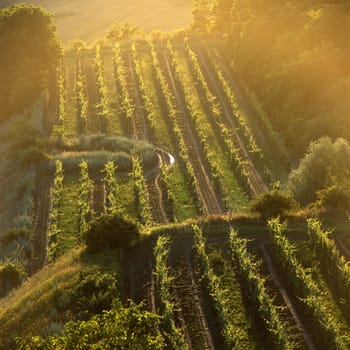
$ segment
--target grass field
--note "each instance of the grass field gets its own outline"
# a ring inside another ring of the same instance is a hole
[[[114,22],[123,22],[127,21],[139,27],[147,32],[155,30],[170,31],[190,24],[192,19],[191,9],[192,3],[190,0],[146,0],[142,1],[134,0],[122,1],[112,0],[89,0],[85,1],[79,0],[72,1],[62,0],[4,0],[0,2],[0,7],[4,7],[16,3],[26,3],[44,7],[48,11],[54,15],[54,19],[57,24],[59,34],[64,44],[75,39],[80,39],[88,43],[92,42],[108,33],[108,30]]]

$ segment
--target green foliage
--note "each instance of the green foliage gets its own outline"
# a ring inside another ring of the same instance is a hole
[[[77,274],[75,274],[69,288],[57,289],[54,297],[57,310],[63,312],[67,312],[69,309],[79,320],[87,320],[93,316],[111,308],[113,299],[119,297],[118,282],[115,274],[107,273],[103,273],[98,266],[93,265],[81,268]]]
[[[331,232],[324,230],[320,222],[316,219],[308,219],[307,221],[309,241],[314,250],[319,261],[322,269],[328,276],[332,282],[332,287],[343,299],[343,306],[345,310],[345,315],[347,315],[349,320],[350,314],[350,268],[343,256],[341,256],[335,242],[331,237]]]
[[[124,22],[126,23],[114,23],[108,33],[107,38],[108,39],[114,44],[125,39],[129,39],[136,36],[140,34],[140,29],[137,27],[128,22]]]
[[[293,349],[295,344],[292,343],[291,337],[282,320],[278,307],[274,304],[273,300],[269,295],[268,291],[265,285],[265,281],[258,271],[257,264],[250,255],[247,250],[246,241],[239,238],[237,232],[233,230],[231,230],[229,238],[231,252],[234,260],[239,268],[245,288],[248,292],[248,297],[258,308],[258,310],[273,341],[277,349],[283,350],[286,349]]]
[[[120,104],[120,110],[122,118],[122,122],[124,127],[124,134],[131,136],[135,135],[136,131],[135,129],[134,112],[135,107],[133,106],[131,97],[128,90],[126,74],[126,69],[125,69],[121,54],[121,49],[119,44],[114,45],[114,57],[116,70],[116,74],[118,85],[120,92],[119,96]]]
[[[265,220],[269,218],[284,215],[288,212],[298,207],[298,203],[294,199],[291,194],[291,193],[277,189],[273,189],[263,193],[258,196],[252,200],[251,205],[251,209],[259,214],[261,218]]]
[[[1,73],[0,86],[0,121],[7,119],[10,115],[21,110],[31,104],[34,100],[41,92],[45,86],[48,71],[56,66],[61,56],[61,49],[55,26],[50,15],[45,12],[42,8],[24,5],[14,5],[0,10],[0,69]]]
[[[350,106],[347,102],[347,92],[350,86],[349,73],[346,62],[348,55],[348,43],[347,28],[350,9],[349,3],[345,1],[314,1],[282,2],[257,0],[253,1],[240,1],[217,0],[210,2],[214,6],[208,6],[207,0],[197,0],[195,4],[194,21],[194,29],[200,34],[210,31],[215,39],[224,39],[221,52],[230,60],[234,69],[242,79],[257,96],[275,128],[282,133],[288,145],[299,154],[303,153],[310,141],[326,135],[349,137],[349,121],[345,116],[349,114]]]
[[[154,110],[154,107],[150,98],[148,88],[142,74],[142,70],[140,62],[139,62],[137,49],[135,43],[132,43],[131,48],[133,63],[134,65],[136,78],[138,83],[138,87],[141,93],[144,106],[148,123],[150,128],[151,128],[153,133],[156,126],[156,114]]]
[[[333,209],[345,211],[350,208],[349,207],[350,200],[349,195],[349,191],[346,190],[338,185],[335,184],[330,186],[316,192],[317,201],[316,202],[317,206],[332,210]]]
[[[83,159],[79,165],[80,167],[79,190],[79,200],[78,198],[79,206],[79,211],[78,232],[81,240],[83,238],[89,227],[89,222],[91,218],[91,198],[92,182],[88,174],[88,164]]]
[[[247,326],[241,318],[237,317],[235,308],[232,308],[232,295],[228,293],[226,288],[224,288],[222,279],[223,278],[214,273],[214,268],[206,252],[206,244],[202,229],[195,225],[191,225],[194,232],[194,247],[196,258],[198,261],[203,281],[212,300],[220,322],[223,336],[225,341],[225,349],[239,348],[242,349],[251,349],[251,346]]]
[[[80,134],[87,134],[88,113],[89,103],[87,95],[87,89],[86,78],[83,71],[81,53],[81,46],[77,51],[78,56],[77,69],[77,81],[76,81],[78,109],[78,130]]]
[[[271,232],[271,237],[275,255],[280,266],[295,294],[302,299],[306,312],[312,315],[312,326],[320,344],[330,349],[348,349],[350,344],[350,339],[344,327],[342,322],[336,314],[330,309],[324,294],[308,270],[298,261],[295,251],[295,247],[283,234],[287,227],[285,223],[281,223],[279,219],[272,219],[268,221],[268,226]]]
[[[20,262],[24,267],[28,266],[29,260],[31,258],[32,250],[32,245],[30,241],[31,237],[33,234],[32,230],[25,227],[20,227],[16,228],[13,228],[8,231],[1,234],[0,239],[0,260],[7,260],[7,259]]]
[[[134,187],[134,192],[138,209],[139,217],[141,224],[147,226],[151,224],[152,219],[151,215],[148,190],[145,178],[143,173],[143,169],[139,159],[137,157],[133,157],[132,160],[133,167],[132,170],[132,175]]]
[[[200,89],[200,93],[204,95],[210,117],[210,125],[222,139],[224,142],[224,151],[228,153],[230,162],[236,175],[238,176],[243,186],[248,190],[250,185],[249,172],[247,169],[247,162],[241,157],[239,140],[235,136],[235,132],[223,121],[222,114],[223,106],[218,102],[216,98],[210,90],[198,60],[196,53],[190,47],[187,40],[185,46],[188,60],[193,72],[194,77]],[[255,156],[258,154],[257,158],[262,159],[262,153],[256,144],[250,131],[241,115],[238,115],[235,102],[233,112],[239,122],[239,126],[238,130],[243,129],[243,138],[246,138],[246,143],[248,146],[248,152],[250,152]],[[204,135],[202,126],[204,122],[197,121],[199,113],[192,107],[192,101],[187,101],[188,108],[191,110],[190,113],[197,125],[206,153],[210,153],[208,143],[203,140]],[[217,182],[220,183],[220,166],[213,164],[216,159],[208,156],[209,163],[213,169]],[[229,93],[232,100],[234,98],[227,83],[224,86],[224,91]]]
[[[109,162],[105,164],[105,168],[101,171],[105,173],[104,181],[106,194],[105,211],[109,214],[122,214],[122,208],[120,204],[120,190],[116,176],[116,171],[117,167],[115,166],[114,162]]]
[[[23,266],[20,262],[16,261],[7,260],[0,263],[0,297],[3,297],[9,293],[12,289],[17,287],[27,278],[27,274]]]
[[[45,161],[49,159],[49,157],[46,152],[45,146],[42,140],[42,136],[39,130],[32,126],[30,120],[18,120],[12,123],[9,129],[4,136],[4,140],[6,140],[9,144],[8,156],[13,159],[14,159],[24,167],[29,168],[30,166],[39,164],[41,161]]]
[[[96,349],[119,350],[125,349],[144,350],[146,345],[148,350],[164,349],[164,339],[162,335],[159,331],[160,317],[147,311],[142,310],[143,304],[137,305],[132,303],[127,307],[123,307],[120,302],[115,302],[114,306],[111,310],[95,316],[88,321],[70,322],[65,325],[62,336],[54,335],[45,339],[38,337],[29,336],[25,338],[17,338],[17,346],[18,350],[53,350],[60,349],[64,350],[77,349]]]
[[[86,233],[84,238],[89,252],[99,252],[105,249],[126,248],[130,247],[136,244],[140,238],[140,233],[137,225],[129,219],[117,215],[105,214],[91,222],[89,230]]]
[[[186,350],[187,348],[182,330],[177,327],[175,323],[175,305],[171,293],[171,285],[172,279],[167,262],[169,254],[169,249],[170,239],[166,236],[160,236],[157,241],[154,251],[155,259],[156,260],[155,271],[156,281],[159,292],[159,297],[161,306],[160,308],[160,312],[163,316],[165,328],[169,334],[167,336],[167,341],[171,349],[178,350]]]
[[[153,43],[149,42],[151,49],[151,53],[153,68],[157,81],[158,88],[162,97],[163,103],[166,109],[170,124],[171,133],[174,145],[176,145],[182,169],[188,179],[188,186],[190,191],[199,210],[203,210],[199,190],[199,186],[196,179],[193,166],[189,158],[188,146],[185,142],[183,132],[178,123],[177,116],[178,111],[174,101],[174,97],[170,91],[169,85],[160,67],[160,64]]]
[[[347,183],[350,176],[350,144],[345,140],[339,138],[333,142],[329,137],[325,137],[311,143],[304,157],[297,168],[291,172],[288,181],[288,187],[293,193],[295,197],[300,203],[305,204],[312,202],[316,199],[316,192],[333,185],[337,185],[341,186]]]
[[[54,125],[53,130],[53,134],[58,136],[60,137],[64,137],[66,133],[65,127],[66,125],[66,119],[67,115],[66,110],[66,95],[65,84],[64,73],[61,68],[61,70],[58,70],[58,82],[57,87],[58,101],[58,110],[57,123]]]
[[[60,212],[60,208],[62,204],[63,187],[63,183],[64,177],[62,163],[58,159],[56,162],[56,169],[53,188],[51,189],[52,203],[52,210],[50,216],[50,226],[48,234],[49,243],[47,251],[48,262],[52,262],[55,261],[62,251],[61,252],[62,247],[60,246],[61,232],[61,224],[62,216]]]
[[[110,106],[110,102],[107,88],[104,75],[103,61],[100,44],[96,45],[95,60],[96,80],[98,88],[99,98],[99,102],[97,106],[98,108],[98,114],[100,118],[101,124],[101,129],[103,133],[108,134],[110,133],[110,120],[112,116],[112,112]]]

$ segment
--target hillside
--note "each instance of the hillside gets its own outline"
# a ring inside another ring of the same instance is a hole
[[[59,0],[34,0],[28,1],[10,0],[0,1],[0,8],[6,6],[17,3],[34,4],[32,5],[41,6],[47,11],[53,14],[55,22],[58,27],[58,32],[63,42],[66,43],[75,39],[79,39],[89,43],[94,41],[106,35],[114,22],[128,22],[139,27],[148,33],[154,30],[165,31],[170,31],[187,26],[191,23],[192,17],[191,9],[192,7],[191,1],[187,0],[173,0],[169,1],[161,0],[146,0],[141,2],[137,0],[120,1],[98,0],[79,1]]]
[[[60,331],[67,320],[74,319],[87,320],[102,309],[111,307],[112,299],[116,298],[133,308],[131,300],[137,303],[143,302],[143,310],[165,315],[159,326],[165,340],[169,345],[177,335],[183,344],[182,349],[189,347],[196,349],[223,349],[231,344],[240,344],[242,349],[277,349],[283,344],[283,349],[321,348],[326,344],[346,344],[346,336],[349,332],[347,315],[339,311],[347,307],[336,302],[334,293],[339,293],[334,285],[337,280],[332,277],[322,264],[318,267],[314,253],[319,248],[306,240],[306,225],[300,220],[292,220],[288,229],[275,222],[270,224],[270,230],[255,219],[243,218],[230,218],[221,216],[189,224],[172,225],[155,228],[143,236],[139,244],[122,252],[118,249],[89,253],[80,248],[72,251],[48,266],[30,279],[17,291],[0,301],[1,311],[0,349],[12,349],[14,336],[25,336],[30,333],[44,336]],[[81,345],[99,339],[98,329],[93,337],[87,323],[80,339],[77,333],[70,331],[74,338],[57,338],[58,343],[49,338],[46,343],[49,349],[56,349],[52,344],[64,344],[64,349],[70,349],[77,340]],[[299,276],[294,283],[292,270],[288,269],[290,243],[294,245]],[[309,222],[309,231],[317,235],[323,232],[316,222]],[[349,241],[348,235],[338,234],[337,239],[344,249],[348,249],[342,242]],[[39,344],[39,338],[32,344],[28,337],[27,346],[35,350]],[[305,273],[313,265],[313,283]],[[337,332],[334,338],[327,333],[331,327]],[[310,299],[301,300],[295,297],[295,293]],[[174,322],[170,329],[168,322]],[[144,345],[133,349],[142,349]]]
[[[253,63],[259,59],[266,66],[269,55],[252,56],[247,53],[257,47],[242,39],[257,26],[270,26],[255,19],[263,10],[261,0],[245,2],[195,0],[194,21],[187,30],[149,36],[119,33],[87,45],[80,41],[65,47],[57,35],[54,19],[41,9],[23,5],[0,10],[1,85],[0,138],[0,186],[3,190],[0,206],[0,349],[134,349],[212,350],[247,349],[350,349],[350,274],[348,264],[350,257],[350,146],[348,140],[322,127],[321,138],[310,137],[316,129],[308,130],[302,146],[298,139],[303,133],[296,133],[292,143],[285,132],[295,133],[284,120],[289,112],[278,119],[263,99],[275,89],[275,83],[256,89],[263,68]],[[79,33],[72,28],[83,20],[95,34],[80,30],[88,42],[105,29],[117,4],[110,4],[91,23],[84,11],[97,12],[90,1],[84,8],[70,12],[67,6],[78,6],[78,2],[45,2],[58,8],[56,20],[62,30]],[[311,23],[336,16],[337,4],[330,11],[324,3],[301,6],[288,1],[287,6],[273,6],[267,17],[298,9],[296,16]],[[129,10],[135,15],[145,9],[128,2],[120,13],[125,21]],[[278,55],[274,58],[282,70],[291,64]],[[342,42],[336,53],[342,59],[346,53]],[[299,101],[292,107],[301,111],[307,105]],[[304,63],[298,55],[294,63],[298,67]],[[235,23],[232,32],[222,23]],[[161,23],[146,17],[142,18],[150,24]],[[295,32],[305,31],[300,21]],[[172,3],[157,7],[160,12]],[[230,41],[241,30],[237,41]],[[291,93],[281,88],[280,94]],[[306,93],[301,84],[300,94]],[[315,6],[322,8],[314,14]]]

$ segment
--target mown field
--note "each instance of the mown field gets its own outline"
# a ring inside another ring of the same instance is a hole
[[[191,40],[147,41],[142,39],[113,47],[77,48],[65,52],[63,64],[52,81],[44,125],[46,136],[54,139],[54,152],[49,164],[37,171],[34,198],[32,253],[29,267],[30,279],[19,289],[0,301],[0,348],[14,347],[14,337],[35,334],[45,336],[61,330],[65,322],[76,317],[67,294],[82,266],[97,265],[103,272],[116,272],[120,297],[126,304],[131,300],[144,303],[143,308],[163,316],[161,330],[169,349],[346,349],[350,346],[350,295],[350,274],[342,254],[348,259],[349,241],[341,231],[330,239],[316,221],[293,218],[288,228],[276,220],[266,224],[251,215],[249,201],[269,188],[271,183],[285,179],[286,173],[283,150],[277,146],[277,139],[267,119],[255,110],[236,81],[223,48]],[[95,255],[87,255],[81,247],[82,238],[88,229],[88,223],[103,213],[123,214],[139,222],[143,234],[141,242],[131,249],[110,251]]]
[[[83,1],[51,0],[47,1],[39,0],[26,1],[10,0],[4,0],[0,2],[0,8],[14,4],[21,3],[42,6],[45,10],[54,15],[54,20],[57,25],[59,35],[64,43],[77,39],[90,43],[106,35],[114,22],[128,22],[139,27],[148,33],[154,30],[165,31],[170,31],[187,26],[191,23],[192,17],[192,3],[188,0],[173,0],[169,1],[161,0],[147,0],[141,2],[137,0],[121,1],[110,1],[106,0],[100,1],[93,0]]]

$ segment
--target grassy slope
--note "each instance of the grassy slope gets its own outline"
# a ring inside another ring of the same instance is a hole
[[[127,273],[127,271],[119,271],[120,256],[112,252],[94,256],[86,256],[82,247],[72,250],[60,258],[54,263],[49,265],[30,278],[19,288],[6,297],[0,300],[0,349],[6,349],[7,342],[17,336],[24,336],[30,334],[46,334],[52,331],[56,324],[70,315],[58,315],[54,301],[56,292],[62,288],[66,289],[71,287],[75,276],[86,265],[97,264],[103,271]],[[152,229],[150,239],[145,238],[141,248],[137,248],[138,254],[133,258],[139,259],[140,255],[149,254],[153,250],[149,247],[154,244],[153,236],[168,233],[177,237],[174,250],[180,252],[191,249],[192,239],[188,234],[190,230],[189,222],[180,224],[173,224]],[[223,240],[223,232],[227,232],[228,221],[219,219],[207,225],[212,241]],[[243,225],[250,232],[259,232],[260,228],[254,219]],[[120,287],[123,289],[123,281]]]
[[[47,266],[29,279],[19,288],[11,293],[6,297],[0,300],[0,349],[7,349],[12,348],[15,337],[19,336],[34,335],[47,335],[60,330],[64,323],[74,317],[71,309],[64,312],[60,311],[57,304],[65,301],[56,298],[60,291],[72,288],[76,280],[75,277],[86,267],[93,265],[97,265],[102,272],[116,272],[119,278],[120,268],[120,253],[113,251],[103,253],[105,254],[88,255],[84,254],[84,248],[80,247],[70,251],[70,252],[60,258],[54,263]],[[122,285],[120,285],[120,290],[122,290]]]
[[[121,1],[99,0],[78,0],[74,1],[64,0],[13,0],[0,3],[0,7],[16,3],[26,3],[41,6],[53,14],[58,27],[58,31],[63,41],[66,42],[78,38],[87,42],[91,42],[105,35],[114,22],[123,22],[127,21],[138,26],[148,32],[153,30],[170,31],[190,24],[192,20],[191,10],[192,2],[188,0],[147,0],[143,1],[135,0]]]
[[[68,289],[72,284],[73,277],[87,265],[95,264],[99,266],[102,271],[111,272],[115,271],[119,276],[123,276],[119,281],[122,294],[126,292],[126,282],[128,278],[128,260],[133,259],[134,265],[143,264],[143,270],[152,250],[157,235],[168,234],[173,237],[172,253],[174,261],[185,252],[190,252],[193,242],[190,225],[193,220],[182,223],[152,228],[150,234],[141,244],[127,254],[127,259],[124,263],[124,271],[119,271],[121,255],[111,251],[92,256],[86,256],[82,247],[71,251],[62,257],[55,263],[49,265],[32,277],[19,288],[6,297],[0,300],[0,349],[6,349],[5,344],[15,336],[33,334],[46,334],[55,329],[55,324],[70,316],[57,314],[54,302],[55,292],[62,288]],[[226,217],[217,216],[205,219],[204,230],[208,243],[218,247],[227,242],[227,232],[231,224],[238,229],[241,235],[250,240],[250,248],[257,253],[259,244],[267,239],[268,234],[266,225],[260,223],[256,218],[238,217],[228,221]],[[297,218],[290,218],[289,239],[305,240],[305,221]],[[340,228],[337,232],[341,234],[343,232]]]

